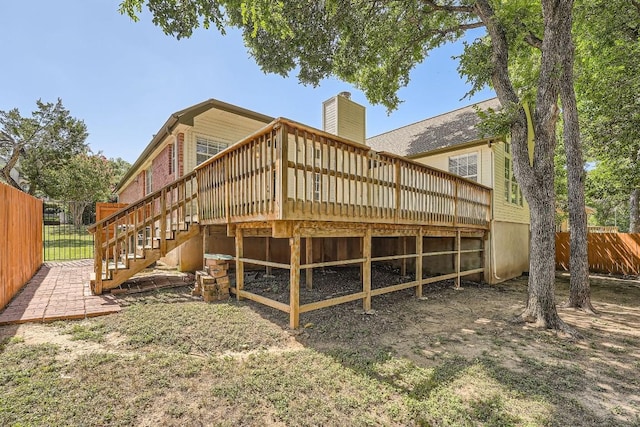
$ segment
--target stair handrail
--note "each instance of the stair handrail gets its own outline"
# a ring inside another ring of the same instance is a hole
[[[113,222],[114,219],[123,217],[126,211],[136,209],[148,202],[159,195],[170,187],[173,187],[181,181],[187,181],[196,177],[196,172],[194,170],[174,181],[136,201],[100,220],[88,226],[87,229],[89,232],[94,233],[99,225],[103,225],[108,222]]]
[[[166,243],[167,221],[173,222],[173,214],[176,213],[177,223],[186,219],[187,203],[191,204],[196,200],[196,206],[191,205],[189,216],[192,223],[194,216],[199,214],[197,203],[197,189],[196,172],[192,171],[99,221],[89,226],[88,230],[95,234],[94,243],[94,269],[95,273],[94,292],[99,295],[102,291],[103,269],[103,257],[106,262],[106,274],[117,273],[119,266],[118,258],[120,249],[124,246],[126,257],[130,255],[132,245],[135,258],[137,244],[129,245],[129,238],[136,242],[139,231],[143,231],[143,239],[150,238],[152,247],[154,238],[159,236],[160,252],[166,252]],[[125,218],[124,232],[118,232],[118,223]],[[113,249],[114,266],[110,269],[109,260]],[[171,195],[171,203],[167,206],[167,194]],[[154,230],[154,224],[159,221],[159,231]],[[178,191],[177,203],[174,199],[174,190]],[[109,227],[113,227],[113,237],[109,236]],[[191,190],[187,190],[188,181],[191,181]],[[150,226],[150,235],[146,234],[146,228]],[[141,211],[143,217],[138,220]],[[181,207],[184,214],[179,214]],[[133,219],[133,224],[126,222]],[[182,195],[179,189],[183,188]],[[143,243],[144,248],[147,243]]]

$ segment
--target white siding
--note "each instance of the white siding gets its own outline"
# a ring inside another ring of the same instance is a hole
[[[341,96],[338,96],[338,126],[337,133],[341,136],[357,142],[361,144],[365,144],[365,107],[356,103],[351,100]]]
[[[504,157],[505,159],[504,143],[500,142],[492,146],[494,157],[495,172],[494,177],[493,208],[495,221],[499,221],[530,224],[529,208],[526,199],[522,206],[507,202],[505,196],[505,174],[504,170],[505,164]]]
[[[487,145],[483,145],[464,149],[423,157],[415,160],[425,164],[448,172],[449,158],[452,157],[464,154],[477,154],[478,178],[479,183],[490,187],[492,186],[491,165],[491,150]]]
[[[323,130],[329,133],[343,137],[365,145],[365,129],[366,125],[365,112],[365,107],[343,96],[338,95],[328,100],[323,103]]]
[[[194,118],[194,127],[185,133],[184,171],[187,173],[195,168],[196,164],[196,137],[199,135],[215,141],[225,143],[228,145],[235,143],[266,125],[266,123],[248,118],[224,111],[215,109],[212,109]]]
[[[332,134],[337,135],[337,97],[333,97],[323,103],[323,130],[327,132]]]
[[[526,224],[530,223],[529,208],[525,200],[523,206],[516,205],[506,202],[504,194],[505,190],[504,185],[504,143],[501,142],[493,144],[490,148],[488,144],[422,157],[415,160],[428,165],[448,172],[448,165],[449,157],[471,153],[477,153],[478,157],[478,171],[479,183],[489,187],[493,188],[493,216],[495,220],[516,223],[522,223]]]

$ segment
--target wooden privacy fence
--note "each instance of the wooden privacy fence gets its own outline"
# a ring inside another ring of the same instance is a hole
[[[590,271],[602,273],[632,275],[640,275],[640,234],[616,233],[588,233],[588,259]],[[569,270],[570,243],[569,233],[556,233],[556,266],[558,269]]]
[[[43,210],[42,201],[0,182],[0,309],[4,308],[13,297],[36,272],[42,264],[43,254],[42,228],[43,220]]]

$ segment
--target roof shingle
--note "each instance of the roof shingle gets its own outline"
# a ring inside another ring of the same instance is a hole
[[[501,108],[498,98],[493,98],[408,125],[367,139],[366,144],[376,151],[383,151],[404,156],[411,156],[444,148],[458,145],[482,139],[479,135],[476,125],[481,121],[476,112],[476,107],[482,110],[495,109]]]

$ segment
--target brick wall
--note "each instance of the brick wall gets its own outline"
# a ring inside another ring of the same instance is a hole
[[[178,171],[179,175],[177,176],[183,176],[184,174],[184,133],[179,133],[177,136],[178,147],[177,151],[178,161]]]
[[[178,145],[176,154],[178,158],[178,175],[173,169],[171,175],[168,171],[174,167],[170,167],[170,156],[171,144],[169,144],[152,160],[152,190],[155,191],[174,181],[184,174],[184,133],[179,133],[177,136]],[[137,180],[134,179],[128,186],[119,193],[119,201],[123,203],[131,203],[145,197],[145,171],[143,170],[138,175]]]
[[[169,173],[170,168],[170,153],[172,144],[168,144],[152,161],[152,190],[155,191],[160,189],[176,179],[176,173]]]
[[[124,203],[131,203],[136,201],[144,197],[145,181],[145,175],[143,170],[142,172],[138,174],[137,178],[133,180],[130,184],[121,191],[118,198],[119,202]]]

